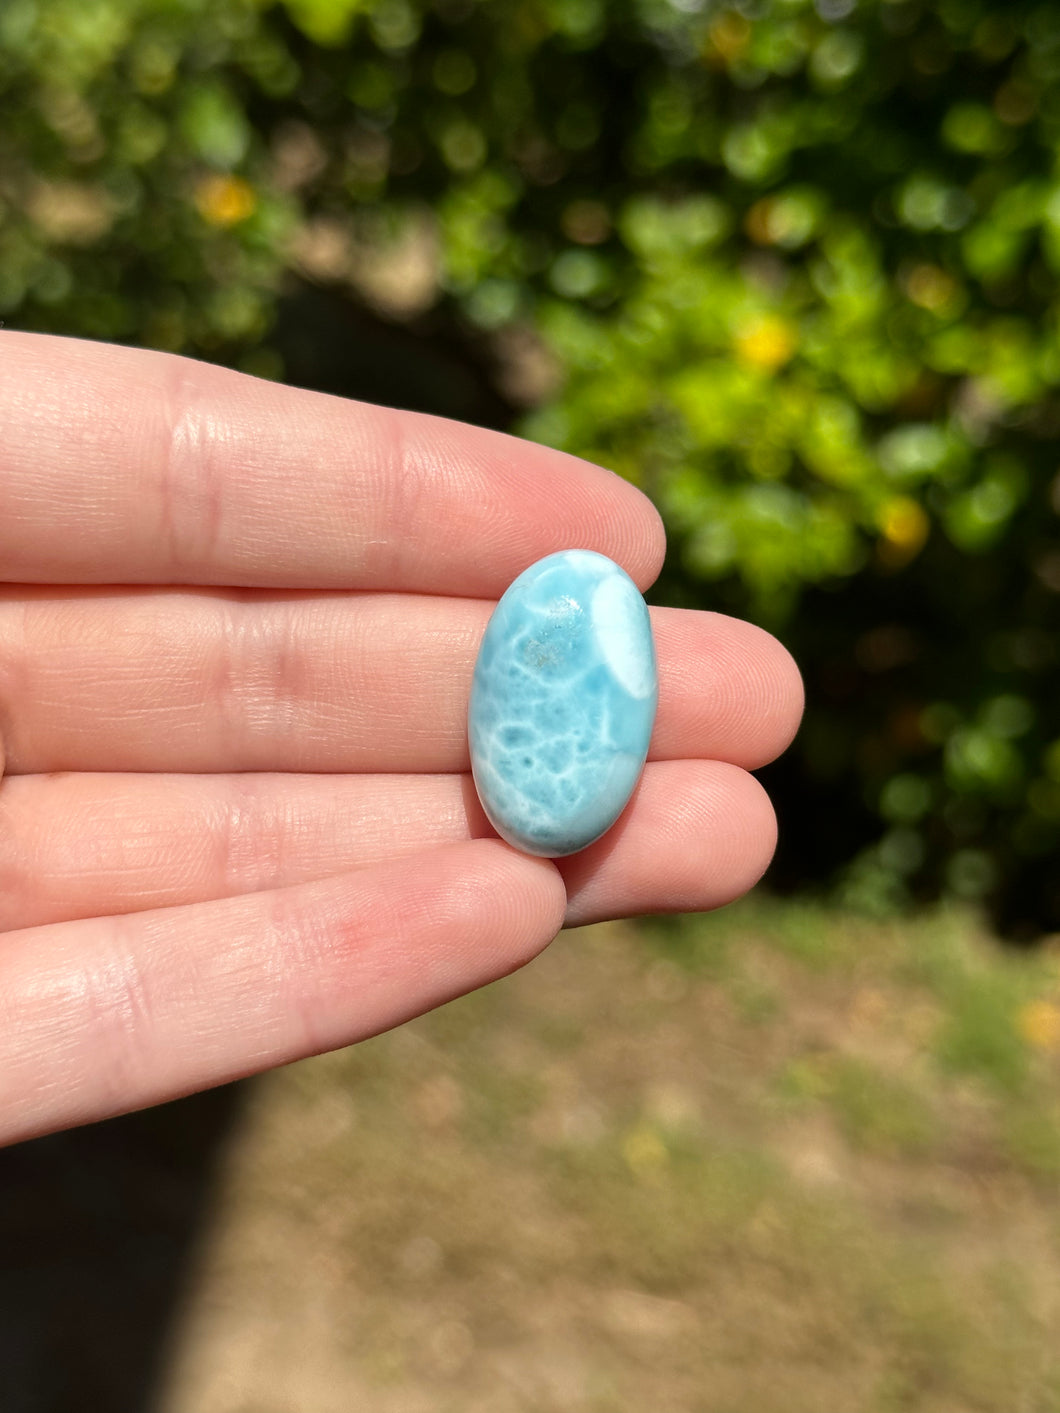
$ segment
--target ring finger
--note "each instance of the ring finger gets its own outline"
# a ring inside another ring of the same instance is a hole
[[[441,845],[492,836],[467,775],[148,775],[83,773],[10,778],[0,794],[0,931],[199,902],[311,882]],[[771,808],[758,782],[736,766],[711,761],[665,761],[649,764],[630,806],[614,829],[592,847],[557,863],[568,891],[567,926],[644,912],[707,909],[730,901],[755,883],[771,857],[775,834]]]

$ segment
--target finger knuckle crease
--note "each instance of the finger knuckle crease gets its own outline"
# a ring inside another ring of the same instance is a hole
[[[211,561],[224,532],[224,477],[221,473],[219,450],[211,431],[211,415],[195,380],[181,360],[174,360],[169,387],[167,432],[158,472],[157,485],[159,542],[166,547],[170,571],[178,578],[195,579],[201,566]]]

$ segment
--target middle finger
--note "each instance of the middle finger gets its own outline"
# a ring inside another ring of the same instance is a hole
[[[492,607],[487,601],[425,596],[228,590],[42,589],[22,587],[0,591],[0,727],[10,774],[59,771],[236,772],[459,772],[467,769],[466,708],[475,655]],[[797,670],[780,644],[754,625],[720,615],[662,608],[651,610],[660,664],[660,706],[651,749],[652,759],[707,757],[754,769],[784,750],[797,722],[801,701]]]

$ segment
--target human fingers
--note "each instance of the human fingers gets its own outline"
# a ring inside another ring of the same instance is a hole
[[[655,578],[662,560],[663,534],[658,514],[642,493],[616,476],[581,459],[492,431],[282,386],[174,355],[40,335],[0,331],[0,578],[11,583],[173,583],[378,589],[497,596],[531,561],[571,545],[599,550],[620,562],[643,588]]]
[[[520,855],[498,841],[478,840],[375,866],[337,878],[186,907],[51,925],[8,934],[0,947],[0,1142],[9,1142],[149,1105],[367,1037],[520,967],[550,941],[562,923],[565,900],[561,878],[549,862]]]
[[[284,770],[294,771],[457,772],[467,769],[466,709],[475,657],[492,605],[476,600],[406,595],[270,594],[207,590],[0,590],[0,732],[6,740],[9,774],[61,770],[222,772]],[[651,749],[652,758],[706,757],[756,769],[786,748],[796,728],[803,703],[800,677],[789,655],[774,638],[751,624],[717,614],[660,608],[652,611],[660,671],[660,703]]]
[[[649,764],[625,813],[604,837],[584,850],[558,862],[568,892],[567,925],[646,914],[708,911],[736,900],[756,884],[771,862],[777,839],[776,817],[765,790],[751,774],[724,761],[666,761]]]
[[[316,880],[434,847],[492,835],[468,775],[133,775],[83,774],[11,777],[0,794],[0,931],[74,919],[195,903]],[[567,925],[650,912],[705,910],[729,902],[752,886],[768,864],[775,842],[775,822],[765,791],[742,769],[715,761],[665,761],[649,764],[627,810],[607,836],[579,854],[556,862],[568,890]]]

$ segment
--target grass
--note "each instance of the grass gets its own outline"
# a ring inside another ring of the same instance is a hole
[[[967,913],[939,910],[911,923],[875,923],[806,906],[755,899],[711,917],[589,928],[566,936],[526,972],[371,1043],[278,1072],[260,1081],[237,1143],[168,1376],[163,1413],[279,1413],[283,1410],[389,1413],[606,1413],[655,1407],[668,1413],[905,1413],[1060,1413],[1060,958],[1004,954]]]

